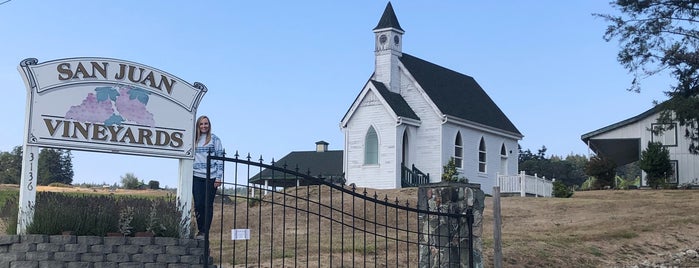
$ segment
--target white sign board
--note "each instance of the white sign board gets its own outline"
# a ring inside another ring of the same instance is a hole
[[[28,89],[29,107],[28,130],[26,142],[31,145],[81,150],[180,158],[193,158],[194,135],[193,130],[195,110],[207,89],[201,84],[192,85],[172,75],[151,67],[128,61],[104,58],[69,58],[40,63],[35,59],[26,59],[20,65],[20,71],[23,75]]]
[[[192,167],[194,155],[195,121],[197,106],[208,89],[201,83],[190,84],[168,73],[142,64],[110,58],[74,58],[54,60],[42,63],[32,58],[21,61],[19,68],[27,89],[27,106],[25,121],[24,148],[17,229],[18,234],[23,234],[32,222],[35,204],[37,164],[39,146],[65,149],[174,158],[179,159],[180,165],[177,198],[183,212],[190,211]],[[189,215],[182,213],[183,224],[181,232],[182,237],[189,235]]]

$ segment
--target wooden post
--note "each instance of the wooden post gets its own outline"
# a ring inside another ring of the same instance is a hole
[[[526,174],[523,170],[520,174],[520,193],[521,197],[525,197],[526,195]]]
[[[26,234],[26,229],[33,221],[36,196],[36,187],[38,179],[38,169],[39,147],[24,143],[23,149],[22,170],[19,194],[17,230],[17,234]],[[51,204],[42,204],[46,206]]]
[[[502,222],[501,218],[500,197],[500,187],[496,185],[493,189],[493,203],[494,225],[493,237],[494,245],[494,268],[502,268],[502,260],[503,258],[502,253],[501,230]]]
[[[192,199],[193,195],[192,191],[193,169],[193,159],[179,159],[179,177],[177,191],[178,210],[182,213],[180,221],[180,236],[183,238],[188,238],[190,234],[191,218]]]

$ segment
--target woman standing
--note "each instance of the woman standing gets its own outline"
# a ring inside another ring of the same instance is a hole
[[[212,160],[209,171],[210,179],[207,180],[207,156],[210,154],[214,156],[223,156],[224,153],[222,144],[219,138],[211,132],[211,122],[207,116],[201,116],[197,119],[196,126],[196,134],[195,157],[193,167],[193,185],[192,189],[193,193],[195,213],[198,231],[196,238],[202,239],[209,230],[213,216],[213,205],[216,189],[220,186],[223,173],[223,163],[219,160]]]

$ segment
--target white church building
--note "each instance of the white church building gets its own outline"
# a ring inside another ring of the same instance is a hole
[[[498,175],[513,175],[518,173],[518,141],[524,137],[515,126],[473,78],[403,52],[403,30],[398,21],[392,6],[389,1],[378,24],[373,30],[375,34],[375,69],[342,119],[340,126],[344,134],[343,168],[347,184],[353,183],[357,186],[382,189],[399,188],[406,186],[401,175],[404,170],[416,170],[429,175],[429,182],[439,182],[445,165],[454,157],[460,177],[468,178],[470,183],[480,184],[485,193],[490,193]]]

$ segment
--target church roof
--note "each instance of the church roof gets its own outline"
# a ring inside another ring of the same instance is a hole
[[[383,83],[373,80],[369,80],[372,84],[377,90],[395,113],[398,116],[417,120],[421,120],[400,94],[389,91]]]
[[[386,7],[382,16],[374,30],[388,28],[393,28],[404,32],[405,31],[401,28],[390,1],[389,1]]]
[[[400,60],[408,71],[429,97],[443,114],[474,122],[521,135],[519,131],[495,103],[472,77],[457,72],[440,66],[407,54],[403,53]]]

